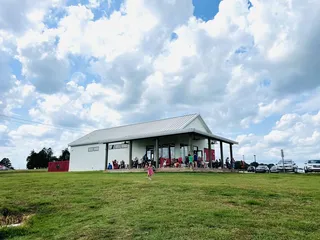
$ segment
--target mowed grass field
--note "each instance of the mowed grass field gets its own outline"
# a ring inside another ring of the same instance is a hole
[[[320,175],[274,174],[238,174],[206,173],[156,173],[152,181],[147,180],[145,173],[129,173],[121,174],[97,172],[75,173],[55,173],[39,172],[19,173],[0,173],[0,209],[7,208],[12,212],[21,212],[32,215],[23,227],[0,228],[0,238],[7,239],[167,239],[320,239]]]

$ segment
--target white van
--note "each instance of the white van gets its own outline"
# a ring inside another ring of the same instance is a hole
[[[297,167],[297,166],[292,160],[288,159],[289,160],[280,160],[277,165],[276,164],[278,170],[282,172],[285,170],[285,171],[292,172],[296,171]]]
[[[309,172],[320,172],[320,160],[309,160],[305,163],[305,167],[304,168],[306,173]]]

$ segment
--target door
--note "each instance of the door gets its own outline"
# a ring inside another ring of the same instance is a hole
[[[146,156],[149,161],[152,160],[154,160],[154,146],[147,146],[146,151]]]

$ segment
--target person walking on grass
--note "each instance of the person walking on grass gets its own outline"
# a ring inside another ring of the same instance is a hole
[[[152,178],[151,178],[154,173],[153,168],[150,162],[147,169],[147,176],[149,180],[152,180]]]

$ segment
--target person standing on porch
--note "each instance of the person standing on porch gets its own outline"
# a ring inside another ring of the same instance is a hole
[[[198,165],[198,157],[196,152],[195,152],[193,157],[194,167],[197,168],[198,167],[197,163]]]
[[[112,167],[111,163],[109,163],[107,169],[110,170],[112,169]]]
[[[235,167],[235,161],[233,157],[231,160],[231,168],[234,169]]]
[[[192,168],[193,168],[193,156],[190,154],[188,154],[189,162],[189,167]]]
[[[225,163],[226,161],[226,168],[230,169],[228,168],[230,168],[229,157],[227,157]]]

